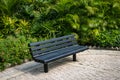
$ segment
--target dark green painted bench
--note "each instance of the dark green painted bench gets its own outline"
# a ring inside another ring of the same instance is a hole
[[[54,61],[61,58],[66,57],[70,55],[73,55],[73,61],[76,61],[76,53],[83,51],[89,48],[85,47],[87,46],[82,46],[78,45],[77,41],[75,40],[74,35],[69,35],[61,37],[48,40],[40,42],[29,43],[29,45],[28,43],[29,49],[33,59],[34,60],[37,62],[43,63],[44,65],[44,72],[48,72],[48,63],[52,61]]]

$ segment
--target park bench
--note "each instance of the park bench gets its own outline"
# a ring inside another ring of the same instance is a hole
[[[47,73],[48,71],[48,63],[52,61],[54,61],[58,59],[72,55],[73,55],[73,61],[76,61],[76,53],[83,51],[89,48],[85,47],[87,46],[82,46],[78,45],[78,44],[75,38],[74,39],[74,35],[66,35],[68,36],[63,36],[58,38],[54,38],[49,40],[38,42],[30,43],[28,44],[30,52],[34,61],[39,62],[44,64],[44,72]]]

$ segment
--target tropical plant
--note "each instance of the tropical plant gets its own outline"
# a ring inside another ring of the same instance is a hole
[[[0,0],[0,11],[1,15],[5,15],[5,14],[10,16],[14,14],[13,13],[17,10],[18,7],[17,7],[19,4],[21,0]]]

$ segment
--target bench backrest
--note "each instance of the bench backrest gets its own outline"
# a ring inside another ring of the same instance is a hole
[[[76,38],[75,40],[74,35],[68,35],[66,36],[61,37],[57,38],[54,38],[49,40],[38,42],[30,43],[28,44],[30,51],[31,54],[33,58],[47,53],[51,51],[52,51],[63,48],[75,45],[77,44]]]

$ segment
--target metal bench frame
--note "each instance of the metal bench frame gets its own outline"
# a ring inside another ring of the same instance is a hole
[[[48,71],[48,63],[52,61],[54,61],[58,59],[72,55],[73,55],[73,61],[76,61],[76,53],[81,52],[89,48],[85,46],[82,46],[78,45],[78,44],[75,38],[74,39],[74,35],[66,35],[68,36],[63,36],[58,38],[54,38],[49,40],[39,42],[29,43],[28,46],[31,54],[34,61],[39,62],[44,64],[44,72],[47,73]]]

